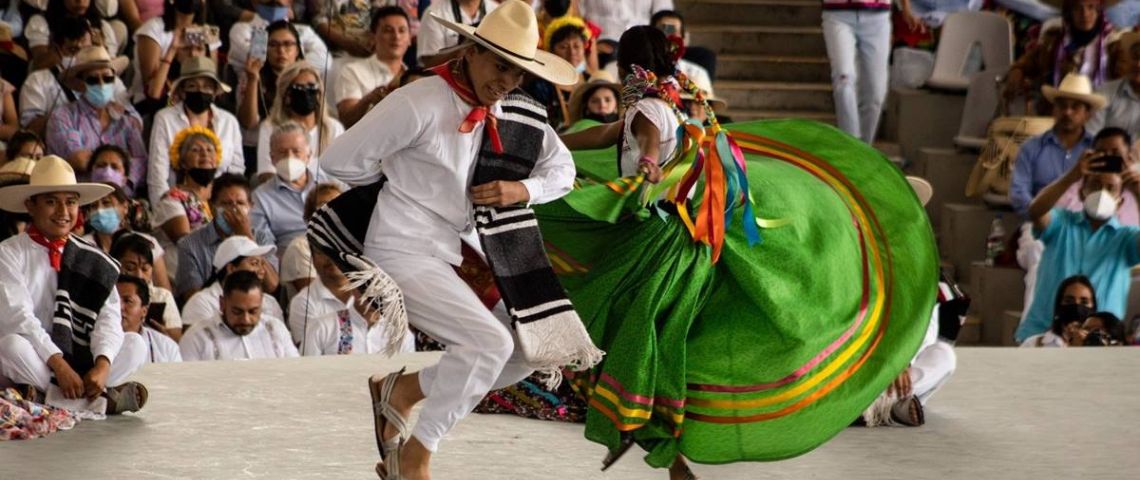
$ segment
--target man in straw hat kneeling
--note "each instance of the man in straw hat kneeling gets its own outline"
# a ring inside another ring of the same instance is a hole
[[[31,173],[29,184],[0,188],[0,209],[30,215],[31,221],[27,231],[0,243],[0,296],[6,300],[0,303],[0,383],[10,382],[35,388],[37,396],[46,394],[48,404],[92,410],[106,401],[105,413],[136,411],[146,403],[147,391],[141,384],[125,380],[146,362],[146,345],[138,333],[124,333],[121,324],[120,300],[115,290],[119,266],[99,248],[71,234],[79,215],[79,207],[93,202],[110,193],[112,188],[103,184],[77,183],[73,169],[64,159],[49,155],[38,161]]]
[[[569,192],[576,172],[569,152],[545,120],[545,109],[532,99],[515,92],[527,72],[557,84],[573,84],[578,77],[573,66],[551,54],[537,50],[538,30],[533,9],[519,0],[507,0],[475,28],[435,18],[468,40],[469,45],[457,59],[433,69],[437,76],[423,79],[394,91],[332,145],[320,161],[323,170],[356,187],[321,209],[310,223],[310,243],[335,259],[350,278],[362,274],[352,255],[329,245],[353,243],[331,240],[330,230],[341,230],[336,238],[358,240],[364,257],[388,274],[402,292],[408,323],[448,346],[439,363],[414,374],[395,373],[369,381],[375,407],[377,440],[383,461],[376,468],[381,478],[429,479],[429,460],[442,438],[491,390],[514,384],[538,369],[555,382],[562,365],[584,370],[600,361],[603,353],[594,347],[549,264],[530,204],[549,202]],[[503,299],[491,310],[457,273],[455,267],[478,255],[463,243],[477,237]],[[406,437],[406,419],[413,406],[423,402],[419,421]],[[374,208],[361,209],[363,202],[374,204]]]

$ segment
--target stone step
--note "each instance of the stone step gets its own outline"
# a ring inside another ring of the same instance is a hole
[[[796,119],[812,120],[833,125],[837,124],[834,112],[830,111],[792,110],[781,110],[777,109],[765,110],[731,109],[725,115],[729,116],[733,122],[739,122],[757,120]]]
[[[803,83],[742,81],[727,80],[714,82],[716,95],[728,102],[730,108],[749,110],[757,109],[794,110],[804,110],[826,112],[834,112],[834,105],[830,83]]]
[[[676,8],[683,13],[687,24],[691,26],[707,24],[718,25],[729,19],[736,23],[755,25],[801,26],[818,26],[821,22],[822,3],[818,1],[808,0],[681,0],[676,2]]]
[[[693,25],[689,27],[690,44],[704,46],[719,54],[744,53],[775,55],[826,56],[826,50],[822,30],[819,26],[770,26],[733,24],[731,25]]]
[[[729,54],[718,55],[717,72],[718,78],[724,80],[747,80],[777,82],[830,82],[830,71],[829,62],[826,56],[802,56],[747,54]]]

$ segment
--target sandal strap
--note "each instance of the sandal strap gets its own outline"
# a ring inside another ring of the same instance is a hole
[[[381,416],[397,430],[397,434],[396,438],[406,438],[407,434],[407,420],[395,409],[390,404],[391,395],[394,390],[397,379],[405,373],[406,367],[396,372],[391,373],[381,381],[381,390],[379,400],[373,404],[374,413]]]

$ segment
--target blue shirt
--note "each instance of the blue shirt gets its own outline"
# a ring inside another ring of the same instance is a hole
[[[1081,139],[1071,150],[1065,150],[1052,130],[1028,140],[1020,147],[1015,165],[1009,193],[1009,198],[1014,210],[1024,218],[1028,218],[1028,207],[1033,198],[1046,186],[1062,176],[1074,166],[1085,151],[1093,146],[1093,135],[1086,130]]]
[[[1020,343],[1030,336],[1048,331],[1052,323],[1053,309],[1058,287],[1067,278],[1074,275],[1086,275],[1096,291],[1097,311],[1109,311],[1123,319],[1131,281],[1130,268],[1140,262],[1140,227],[1121,226],[1115,216],[1094,232],[1084,212],[1077,212],[1054,208],[1049,226],[1043,231],[1034,233],[1045,246],[1039,266],[1034,296],[1027,316],[1015,333],[1016,340]]]
[[[283,255],[292,240],[305,232],[307,225],[303,217],[303,211],[305,200],[319,182],[326,182],[330,180],[323,172],[317,171],[315,182],[313,172],[310,170],[308,182],[303,189],[299,190],[275,175],[256,189],[253,194],[253,207],[250,212],[251,227],[260,235],[263,231],[271,243],[276,243],[278,255]],[[347,190],[338,182],[334,182],[343,190]]]

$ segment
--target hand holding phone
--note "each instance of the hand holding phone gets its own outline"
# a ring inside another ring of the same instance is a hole
[[[1089,171],[1100,173],[1120,173],[1123,171],[1124,161],[1121,156],[1112,154],[1105,153],[1090,160],[1089,167]]]
[[[262,28],[255,28],[251,30],[250,49],[249,58],[255,58],[263,62],[267,59],[268,40],[268,34],[266,30]]]

